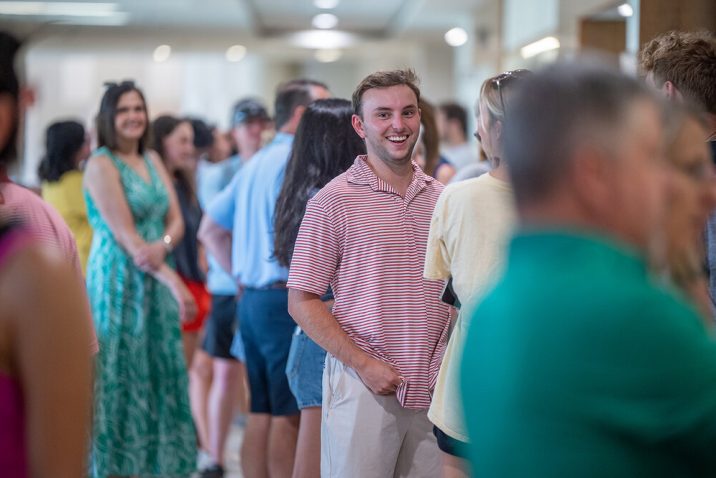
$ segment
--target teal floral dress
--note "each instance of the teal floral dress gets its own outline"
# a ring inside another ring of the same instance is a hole
[[[195,470],[196,443],[188,396],[188,378],[182,351],[178,305],[167,287],[135,266],[132,259],[116,240],[89,194],[85,191],[88,214],[94,233],[87,271],[87,286],[100,349],[97,358],[91,468],[94,477],[103,478],[109,475],[128,476],[132,475],[174,477],[187,476]],[[147,243],[163,237],[169,203],[166,189],[148,157],[143,158],[152,179],[149,183],[107,149],[102,147],[96,154],[109,156],[119,172],[123,189],[138,233]]]

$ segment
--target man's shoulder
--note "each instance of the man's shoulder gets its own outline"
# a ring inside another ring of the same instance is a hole
[[[72,234],[65,222],[55,208],[30,189],[13,183],[6,183],[2,191],[5,201],[4,205],[0,207],[0,215],[26,221],[33,227],[38,228],[44,233],[48,232],[58,239],[69,242],[74,242]]]
[[[316,193],[316,195],[310,200],[319,204],[335,204],[339,201],[345,198],[350,191],[349,183],[347,177],[348,172],[344,172],[334,178]]]
[[[450,184],[446,186],[442,194],[444,198],[457,201],[471,200],[504,195],[511,195],[512,191],[508,182],[492,177],[489,173],[476,177]]]
[[[257,151],[245,165],[239,168],[238,173],[250,176],[256,174],[264,174],[267,172],[275,173],[284,169],[289,159],[291,151],[291,143],[286,141],[273,141]]]

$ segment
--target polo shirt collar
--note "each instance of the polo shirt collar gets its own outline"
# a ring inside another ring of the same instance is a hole
[[[376,175],[368,164],[366,155],[358,155],[353,164],[346,173],[348,183],[370,186],[372,190],[382,192],[397,194],[394,188],[389,184],[381,179]],[[425,174],[419,166],[412,160],[413,175],[413,179],[406,194],[406,199],[410,199],[435,179]]]
[[[293,141],[294,135],[288,133],[278,132],[277,132],[274,137],[272,141],[274,143],[287,143]]]

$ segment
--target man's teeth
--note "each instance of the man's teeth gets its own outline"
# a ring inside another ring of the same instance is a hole
[[[391,141],[396,142],[401,142],[406,140],[407,138],[406,134],[402,136],[390,136],[387,138]]]

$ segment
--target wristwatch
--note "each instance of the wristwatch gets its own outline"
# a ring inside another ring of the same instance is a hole
[[[170,234],[165,234],[162,239],[162,241],[167,253],[168,253],[172,252],[173,246],[173,239]]]

